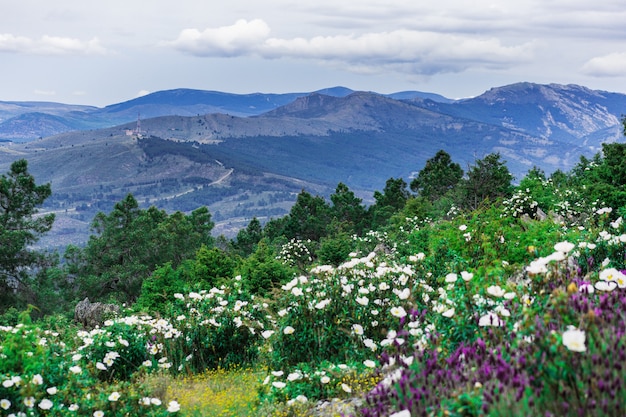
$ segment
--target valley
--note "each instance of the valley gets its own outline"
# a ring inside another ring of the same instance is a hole
[[[48,103],[13,103],[0,107],[0,138],[21,137],[21,141],[0,142],[0,171],[5,172],[13,160],[27,158],[30,170],[38,181],[51,184],[53,192],[42,211],[58,214],[53,231],[41,243],[54,248],[87,241],[90,223],[97,211],[106,211],[131,192],[143,206],[153,205],[168,210],[189,212],[200,206],[208,206],[216,224],[215,233],[232,236],[253,217],[265,220],[286,214],[301,190],[327,197],[341,181],[367,203],[372,201],[372,193],[382,188],[389,177],[409,179],[440,149],[445,149],[463,168],[490,153],[499,152],[518,181],[534,165],[547,172],[572,169],[582,155],[591,156],[600,150],[602,143],[622,140],[620,117],[626,105],[626,95],[589,90],[584,87],[522,83],[492,89],[475,98],[455,101],[425,93],[409,92],[387,95],[336,88],[311,93],[238,95],[182,89],[156,93],[101,109]],[[70,131],[47,135],[41,122],[52,118]],[[28,139],[26,133],[39,136]],[[139,113],[141,126],[137,133]]]

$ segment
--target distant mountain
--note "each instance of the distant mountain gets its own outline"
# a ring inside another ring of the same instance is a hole
[[[136,116],[126,123],[101,129],[84,129],[35,140],[28,143],[0,143],[0,172],[6,172],[14,159],[28,158],[30,169],[38,181],[51,183],[53,192],[46,209],[57,212],[59,219],[49,244],[77,243],[87,238],[90,222],[97,211],[109,211],[114,204],[131,191],[144,206],[153,204],[165,209],[189,211],[206,204],[218,223],[218,231],[231,235],[254,215],[262,220],[286,214],[300,189],[327,196],[332,193],[338,182],[346,184],[366,201],[371,201],[372,191],[381,190],[389,177],[411,179],[438,150],[443,149],[464,167],[492,152],[499,152],[518,181],[534,165],[549,173],[557,169],[568,170],[584,155],[591,156],[600,149],[602,143],[622,140],[620,117],[626,107],[626,95],[595,91],[578,86],[544,85],[524,83],[492,89],[475,98],[451,102],[400,94],[401,99],[370,92],[355,92],[341,87],[330,89],[333,95],[295,93],[290,101],[285,97],[250,97],[211,92],[206,95],[185,90],[175,90],[101,109],[71,110],[67,117],[23,114],[14,121],[62,128],[64,119],[79,123],[109,120],[103,114],[130,114],[142,108],[141,132],[136,132]],[[225,101],[220,108],[235,108],[255,102],[262,103],[270,110],[251,116],[218,113],[163,116],[144,119],[143,112],[151,106],[170,111],[188,111],[201,105],[199,97],[216,99],[221,94]]]
[[[430,93],[415,91],[404,91],[386,95],[389,97],[398,100],[430,100],[435,102],[446,103],[451,103],[455,101],[455,100],[447,98],[443,96],[438,94]]]
[[[249,94],[233,94],[224,92],[187,89],[174,89],[156,92],[120,103],[110,105],[102,108],[43,102],[0,102],[0,140],[7,139],[22,142],[74,130],[95,129],[109,127],[144,119],[162,116],[192,116],[218,113],[236,116],[254,116],[273,110],[288,104],[301,97],[308,96],[311,92],[276,94],[257,93]],[[319,90],[312,93],[335,97],[344,97],[354,92],[348,88],[340,86]],[[437,101],[448,102],[451,101],[435,94],[415,92],[406,92],[389,95],[405,98],[427,97]],[[54,123],[43,115],[56,116]]]
[[[432,110],[500,126],[525,133],[545,140],[558,140],[578,146],[589,146],[593,149],[599,149],[598,144],[604,141],[612,141],[621,137],[620,118],[626,107],[626,95],[594,90],[575,85],[561,85],[555,84],[543,85],[528,83],[520,83],[492,89],[477,97],[449,103],[424,103],[420,100],[415,103]]]

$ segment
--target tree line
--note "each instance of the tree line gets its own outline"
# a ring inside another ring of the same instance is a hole
[[[389,178],[381,191],[373,192],[374,203],[368,206],[344,183],[339,183],[329,200],[302,190],[288,214],[262,224],[256,217],[232,239],[211,236],[214,224],[207,208],[202,206],[188,214],[178,211],[170,214],[155,207],[142,209],[131,193],[117,203],[110,213],[98,212],[91,224],[92,235],[84,247],[69,246],[62,255],[32,249],[38,238],[52,229],[54,214],[38,215],[38,209],[51,194],[50,184],[37,185],[24,159],[14,162],[7,173],[0,178],[0,313],[12,314],[32,304],[40,315],[71,312],[76,302],[88,296],[92,301],[109,301],[132,304],[155,311],[163,308],[163,301],[178,291],[228,283],[234,276],[241,276],[246,290],[263,296],[313,262],[337,265],[349,258],[355,237],[364,236],[371,231],[384,231],[407,218],[442,220],[451,210],[470,211],[512,196],[514,189],[513,178],[500,154],[493,153],[477,160],[465,171],[443,150],[439,150],[408,184],[403,178]],[[626,207],[626,144],[603,144],[602,152],[589,159],[584,157],[568,174],[557,170],[549,179],[563,187],[582,190],[590,197],[613,207]],[[520,183],[531,183],[533,178],[546,179],[546,174],[534,167]]]

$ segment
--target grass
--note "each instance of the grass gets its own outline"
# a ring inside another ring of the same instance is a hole
[[[225,369],[221,368],[216,370],[208,370],[201,374],[196,375],[175,377],[168,374],[152,374],[143,382],[151,388],[152,395],[163,399],[167,402],[175,400],[181,404],[181,417],[191,417],[211,416],[218,417],[285,417],[310,416],[315,403],[311,402],[305,404],[267,403],[259,404],[258,391],[267,373],[265,369],[253,369],[239,368]],[[368,375],[351,375],[343,381],[353,387],[355,397],[362,397],[379,382],[379,377],[373,374]],[[327,409],[328,416],[339,417],[344,408],[339,404]]]
[[[185,417],[205,416],[242,417],[257,417],[258,399],[257,390],[265,376],[265,371],[258,369],[249,369],[235,368],[230,370],[222,369],[212,370],[196,375],[180,377],[175,377],[166,374],[152,375],[144,382],[152,388],[153,395],[160,395],[168,401],[175,400],[179,402]]]

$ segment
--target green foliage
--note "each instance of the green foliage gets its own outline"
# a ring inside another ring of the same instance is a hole
[[[242,256],[247,256],[254,252],[256,246],[263,236],[263,230],[260,222],[255,216],[249,223],[246,228],[239,231],[233,244],[236,251]]]
[[[69,266],[78,272],[78,281],[80,285],[81,298],[86,295],[93,299],[113,297],[121,301],[134,301],[139,295],[142,283],[159,265],[171,262],[174,267],[178,265],[185,259],[191,258],[202,245],[211,245],[213,240],[210,234],[214,224],[208,211],[205,206],[195,210],[189,215],[178,212],[169,215],[164,211],[151,207],[146,210],[141,209],[133,196],[129,194],[125,199],[117,203],[110,214],[99,213],[94,219],[92,227],[96,234],[91,236],[88,243],[81,256],[73,256],[80,264]]]
[[[356,197],[354,193],[343,183],[339,183],[336,188],[335,193],[330,196],[332,202],[331,213],[333,220],[332,231],[340,231],[349,234],[355,234],[360,235],[365,229],[367,221],[367,212],[365,208],[362,204],[362,200]]]
[[[418,174],[418,176],[411,181],[410,186],[411,190],[430,201],[436,201],[442,197],[459,183],[463,176],[463,171],[458,163],[452,162],[450,155],[446,152],[440,149],[434,157],[426,161],[424,168]]]
[[[402,209],[405,205],[410,196],[406,182],[401,178],[389,178],[382,193],[377,190],[374,194],[375,204],[369,207],[368,213],[371,220],[371,229],[375,230],[386,224],[389,219],[396,213]]]
[[[160,399],[152,397],[146,389],[137,383],[124,382],[103,383],[94,362],[84,361],[84,355],[74,350],[82,345],[87,348],[87,354],[95,339],[86,334],[82,336],[68,331],[67,327],[61,330],[52,330],[55,326],[50,326],[47,330],[27,322],[23,322],[15,326],[0,329],[0,382],[0,400],[3,413],[7,415],[103,415],[118,417],[129,415],[146,416],[164,416],[169,414]],[[132,343],[139,339],[129,338]]]
[[[331,237],[322,238],[317,254],[318,259],[321,263],[336,266],[348,260],[349,255],[353,249],[354,243],[351,237],[345,233],[339,233]]]
[[[327,226],[330,221],[330,207],[323,197],[315,196],[315,197],[303,190],[298,196],[296,202],[292,207],[284,226],[283,233],[284,237],[288,239],[310,240],[317,241],[328,233]]]
[[[134,308],[140,311],[158,312],[163,314],[169,309],[169,305],[175,293],[185,292],[189,285],[189,278],[192,266],[190,265],[191,261],[186,261],[176,269],[172,268],[171,262],[157,268],[150,276],[143,280],[141,293],[136,302]]]
[[[296,271],[277,259],[277,255],[271,246],[265,240],[261,240],[258,245],[256,250],[252,255],[245,259],[237,269],[243,280],[243,289],[249,293],[256,294],[265,295],[273,288],[289,280]]]
[[[34,178],[28,171],[28,162],[22,159],[12,163],[9,172],[5,175],[0,176],[0,312],[16,302],[24,302],[24,298],[34,294],[26,281],[28,270],[37,266],[43,257],[30,247],[38,241],[40,236],[50,230],[55,218],[54,214],[49,214],[37,217],[38,209],[51,194],[50,184],[37,185]]]
[[[467,177],[462,183],[462,188],[464,191],[464,197],[461,206],[471,209],[476,209],[481,203],[487,199],[492,201],[501,197],[506,197],[510,195],[512,191],[512,187],[511,182],[513,178],[506,166],[505,161],[501,161],[499,153],[492,153],[479,160],[475,161],[474,165],[470,167],[467,173]]]

